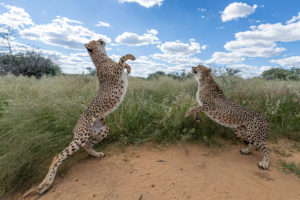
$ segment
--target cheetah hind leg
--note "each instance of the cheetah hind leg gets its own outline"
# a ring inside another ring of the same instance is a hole
[[[91,128],[91,137],[88,145],[82,147],[90,154],[90,155],[98,158],[102,158],[106,156],[105,155],[103,152],[98,152],[93,149],[93,145],[94,145],[103,140],[107,136],[109,132],[109,128],[105,125],[104,120],[103,118],[98,118],[96,119],[95,119],[93,124]]]
[[[103,152],[99,152],[95,151],[92,147],[88,146],[84,147],[83,147],[88,153],[90,155],[97,158],[101,158],[105,157],[105,154]]]
[[[72,155],[77,151],[78,151],[81,145],[79,140],[77,140],[73,139],[72,141],[66,149],[62,151],[59,155],[55,156],[49,168],[49,170],[46,176],[43,180],[41,184],[38,186],[37,191],[40,195],[41,195],[47,191],[52,185],[55,179],[55,176],[58,168],[61,163],[68,157]]]
[[[242,126],[235,128],[234,131],[237,136],[241,138],[246,142],[248,141],[247,134],[247,130],[245,126]],[[248,147],[246,148],[242,148],[240,151],[241,154],[246,155],[250,154],[251,153],[253,148],[253,144],[250,142],[248,142]]]

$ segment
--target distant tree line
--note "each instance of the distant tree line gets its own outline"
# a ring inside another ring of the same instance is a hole
[[[261,76],[262,77],[267,80],[300,80],[300,68],[292,68],[289,70],[281,68],[273,68],[271,69],[263,72]],[[187,73],[183,70],[182,73],[174,73],[176,72],[166,74],[166,73],[162,71],[158,71],[153,73],[149,74],[147,79],[156,79],[160,77],[171,77],[177,80],[183,80],[192,77],[192,73]],[[239,77],[239,73],[241,73],[240,69],[226,68],[225,71],[215,70],[213,71],[213,75],[220,77]]]
[[[147,79],[151,80],[154,79],[158,79],[160,77],[170,77],[176,80],[184,80],[188,78],[192,77],[192,73],[186,73],[184,69],[181,73],[175,72],[170,73],[166,74],[166,73],[162,71],[158,71],[150,74],[148,75]]]

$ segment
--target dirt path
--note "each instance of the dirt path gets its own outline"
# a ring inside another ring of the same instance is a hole
[[[269,170],[265,171],[258,169],[257,163],[262,157],[262,152],[255,152],[249,156],[244,156],[239,153],[239,149],[244,145],[229,146],[226,150],[214,150],[199,144],[185,144],[173,145],[163,148],[154,147],[148,144],[140,147],[128,147],[126,153],[119,152],[120,150],[113,148],[105,150],[107,155],[104,159],[100,160],[89,157],[76,164],[61,177],[58,176],[52,189],[40,199],[45,200],[55,199],[56,200],[98,199],[113,200],[168,200],[203,199],[207,200],[234,199],[270,199],[295,200],[300,199],[300,179],[294,175],[283,173],[278,167],[278,161],[279,155],[275,153],[272,154],[271,166]]]

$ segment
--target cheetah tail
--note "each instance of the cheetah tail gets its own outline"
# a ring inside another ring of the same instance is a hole
[[[123,66],[124,66],[124,64],[128,59],[133,60],[135,60],[135,57],[131,54],[126,54],[126,55],[121,57],[119,61],[119,64]]]
[[[35,187],[31,189],[24,194],[19,200],[22,200],[33,199],[33,197],[35,197],[34,199],[38,198],[40,196],[37,189],[39,188],[37,187]]]

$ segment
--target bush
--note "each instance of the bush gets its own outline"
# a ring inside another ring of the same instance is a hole
[[[15,75],[22,75],[30,77],[33,76],[37,78],[41,78],[41,76],[45,75],[49,76],[47,75],[53,76],[61,73],[61,71],[60,67],[56,64],[55,64],[51,58],[47,58],[43,56],[39,53],[37,53],[33,51],[28,51],[30,52],[23,53],[13,54],[15,55],[7,54],[0,54],[0,74],[4,74],[11,73]]]
[[[265,71],[262,73],[262,77],[268,80],[300,80],[300,68],[292,68],[291,70],[287,70],[282,68],[272,68],[272,69]]]

